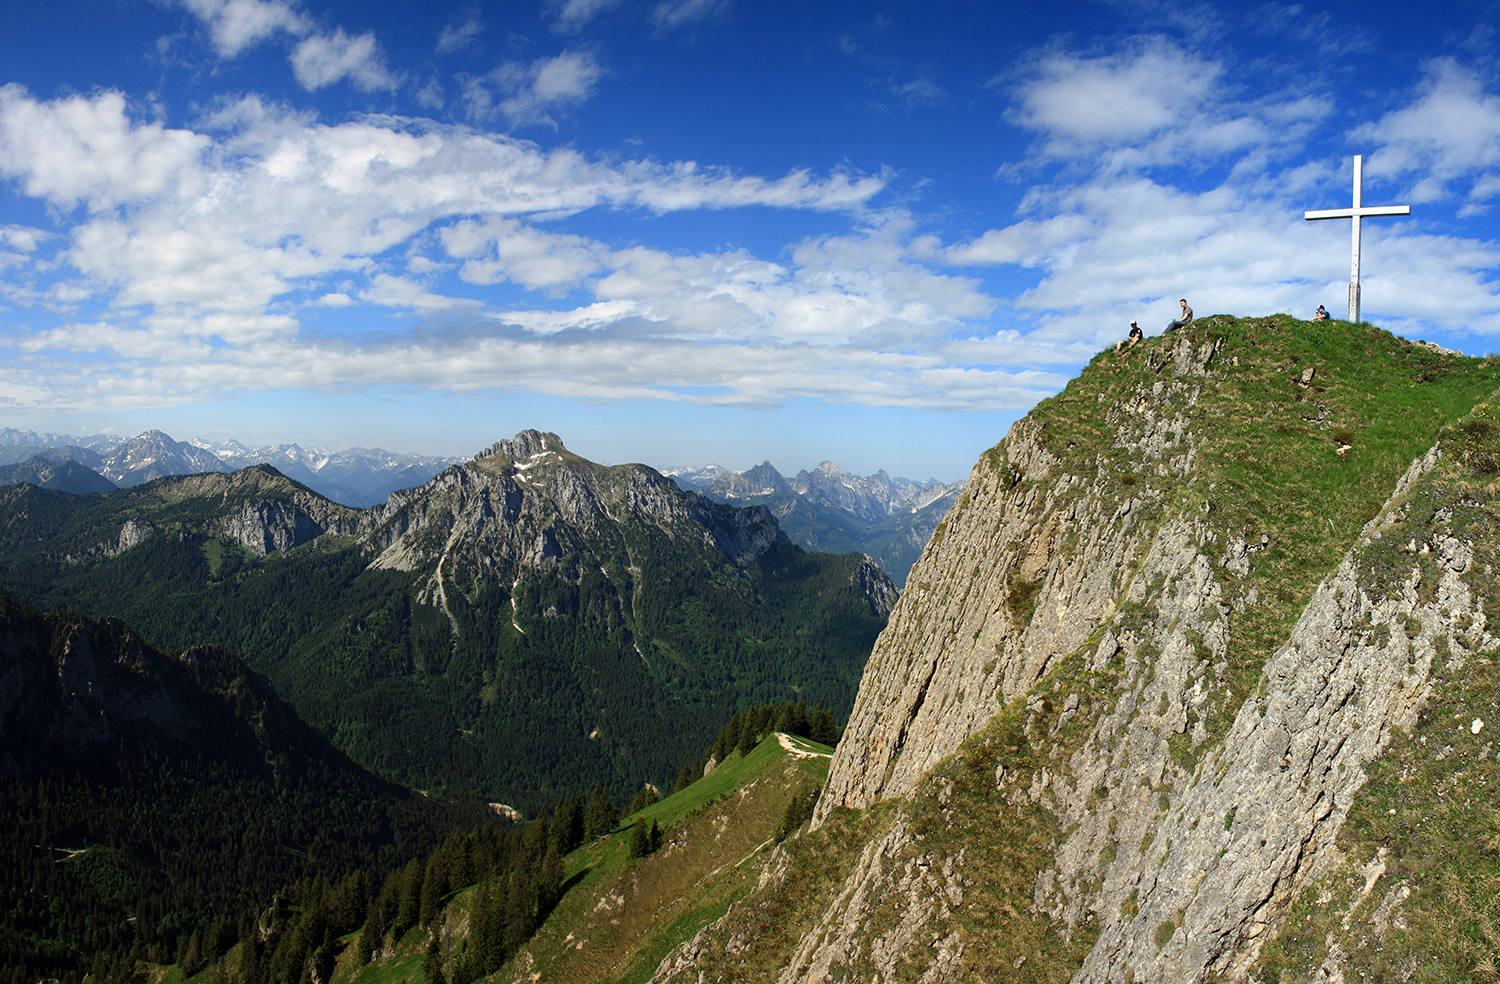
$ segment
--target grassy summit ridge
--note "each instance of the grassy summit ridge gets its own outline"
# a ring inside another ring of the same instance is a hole
[[[1067,463],[1085,462],[1118,481],[1120,500],[1136,496],[1160,519],[1204,516],[1223,546],[1242,538],[1253,557],[1247,577],[1224,584],[1255,600],[1231,620],[1229,649],[1232,696],[1223,705],[1230,713],[1255,684],[1266,658],[1281,644],[1319,581],[1339,562],[1414,459],[1429,450],[1444,427],[1459,421],[1500,386],[1500,360],[1447,354],[1365,324],[1303,322],[1285,315],[1248,319],[1214,316],[1198,320],[1189,336],[1218,342],[1211,360],[1218,376],[1173,395],[1163,381],[1171,373],[1162,338],[1130,353],[1101,352],[1062,393],[1039,404],[1032,413],[1048,449]],[[1192,432],[1193,460],[1184,468],[1174,468],[1169,452],[1154,462],[1118,439],[1122,418],[1164,390],[1170,402],[1141,412],[1145,431]]]
[[[1175,822],[1172,810],[1196,784],[1211,783],[1229,725],[1263,685],[1265,662],[1282,646],[1320,583],[1344,560],[1412,464],[1442,439],[1446,455],[1485,428],[1469,415],[1500,386],[1500,360],[1469,358],[1400,339],[1367,324],[1313,324],[1282,316],[1242,319],[1211,315],[1180,336],[1152,339],[1128,354],[1101,353],[1063,392],[1036,407],[1011,438],[1039,443],[1054,463],[1026,474],[1012,470],[1006,442],[984,455],[967,492],[935,536],[928,554],[974,557],[999,501],[1027,512],[1065,558],[1089,535],[1068,510],[1109,523],[1110,511],[1128,506],[1132,542],[1097,630],[1074,651],[1058,654],[1027,693],[1011,695],[984,725],[905,796],[862,811],[834,810],[811,838],[831,834],[818,851],[732,909],[716,944],[670,980],[768,980],[790,967],[791,979],[809,980],[826,971],[852,978],[1065,981],[1077,974],[1100,932],[1142,913],[1152,875],[1175,847],[1151,832]],[[1191,586],[1148,575],[1147,545],[1173,525],[1190,532],[1182,547],[1210,560],[1219,601],[1202,614],[1228,635],[1220,651],[1188,633],[1191,693],[1166,694],[1156,677],[1184,606],[1170,603]],[[1468,815],[1482,832],[1499,822],[1476,803],[1489,774],[1438,756],[1461,741],[1428,739],[1428,771],[1400,796],[1463,830]],[[1020,584],[1021,570],[946,569],[923,559],[906,591],[978,597],[981,577],[1003,576],[1009,585],[1002,607],[1018,632],[1051,605],[1044,578]],[[1479,885],[1463,899],[1462,916],[1435,906],[1425,910],[1474,953],[1490,939],[1483,922],[1498,896]],[[1457,867],[1413,841],[1407,864],[1431,866],[1430,886],[1490,877],[1491,866]],[[938,625],[918,625],[909,636],[968,640],[972,621],[951,607]],[[1360,803],[1420,773],[1387,754]],[[1363,865],[1377,850],[1354,826],[1393,816],[1356,803],[1349,824]],[[1155,952],[1181,945],[1181,912],[1155,926]],[[1166,769],[1137,777],[1133,755],[1152,762],[1154,742],[1163,745]],[[1474,701],[1496,702],[1482,687],[1489,663],[1470,661]],[[1454,735],[1456,706],[1440,693],[1430,711]],[[1126,658],[1095,655],[1109,633],[1128,641]],[[1265,959],[1307,971],[1305,946],[1286,958],[1268,947]],[[785,912],[774,934],[759,934],[759,911]],[[1143,871],[1139,897],[1111,872]],[[981,498],[984,477],[997,475],[1005,496]],[[1098,788],[1073,769],[1096,764],[1105,761]],[[922,893],[888,890],[913,878],[932,879]],[[922,910],[922,900],[946,892],[959,903]],[[817,864],[837,872],[830,883],[804,877]],[[1473,956],[1433,979],[1461,979]],[[1323,947],[1326,927],[1311,925],[1303,938]],[[1187,725],[1174,733],[1168,715],[1186,706]],[[927,693],[925,706],[940,706],[954,695]],[[1061,849],[1089,850],[1061,867]],[[1373,960],[1382,941],[1370,935],[1364,953]],[[1060,870],[1072,879],[1063,886],[1042,876]],[[1232,827],[1232,811],[1204,830]],[[1386,898],[1377,891],[1365,913]]]

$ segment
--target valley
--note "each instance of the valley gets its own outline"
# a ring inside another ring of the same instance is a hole
[[[134,967],[164,984],[239,976],[248,984],[297,984],[312,966],[328,984],[621,981],[1206,981],[1465,980],[1486,978],[1500,940],[1486,916],[1500,900],[1500,814],[1491,805],[1500,770],[1490,731],[1500,722],[1499,613],[1500,361],[1468,358],[1363,325],[1217,315],[1125,354],[1104,353],[982,456],[900,592],[867,559],[802,553],[764,507],[737,508],[688,493],[650,468],[600,466],[573,456],[555,435],[526,431],[371,511],[337,507],[269,468],[149,483],[132,492],[80,497],[23,485],[0,491],[5,584],[32,605],[88,596],[161,632],[231,637],[353,759],[428,791],[424,800],[453,810],[480,789],[510,794],[529,823],[456,825],[441,849],[413,853],[360,923],[294,945],[332,891],[303,883],[244,923],[281,919],[280,941],[230,945],[212,966],[156,956]],[[483,755],[483,746],[546,763],[522,775]],[[777,733],[824,731],[849,708],[835,746]]]
[[[0,587],[29,604],[120,617],[160,646],[219,644],[246,656],[308,720],[365,767],[417,789],[505,803],[530,815],[568,790],[603,781],[619,793],[670,779],[738,706],[775,699],[801,699],[847,714],[863,663],[897,593],[888,578],[862,556],[807,553],[789,543],[768,511],[724,506],[684,491],[645,466],[600,466],[570,454],[558,437],[529,430],[368,511],[337,505],[264,465],[232,473],[169,477],[103,496],[73,496],[24,484],[0,488]]]

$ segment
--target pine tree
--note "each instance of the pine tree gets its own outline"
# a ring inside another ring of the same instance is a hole
[[[836,745],[840,736],[831,712],[825,707],[817,706],[812,713],[809,728],[809,736],[812,740],[829,745]]]
[[[618,823],[618,814],[603,783],[596,783],[585,812],[584,821],[585,838],[591,840],[605,835],[614,830]]]
[[[639,820],[632,826],[632,832],[628,847],[628,857],[633,858],[641,858],[650,853],[650,844],[648,831],[643,820]]]
[[[442,971],[441,934],[433,931],[425,953],[423,963],[423,971],[426,984],[444,984],[444,979]]]
[[[424,872],[420,861],[413,858],[402,871],[399,884],[397,918],[392,928],[395,937],[399,940],[412,926],[416,925],[420,913],[421,889]]]
[[[585,809],[581,794],[573,794],[559,803],[549,830],[550,841],[556,845],[560,855],[566,855],[581,845],[585,839],[584,818]]]
[[[627,811],[627,815],[632,815],[658,802],[659,798],[655,790],[648,785],[643,787],[633,798]]]
[[[444,850],[440,849],[429,858],[420,894],[419,924],[425,926],[431,923],[442,910],[445,899],[449,891],[447,858]]]
[[[511,878],[508,890],[504,918],[504,943],[507,954],[516,952],[530,937],[535,925],[535,898],[533,886],[524,868],[520,868]]]
[[[538,919],[544,919],[561,898],[565,873],[562,857],[555,842],[550,842],[539,870],[537,881]]]

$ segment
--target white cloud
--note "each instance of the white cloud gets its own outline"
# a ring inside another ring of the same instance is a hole
[[[1379,149],[1367,161],[1366,172],[1373,178],[1385,177],[1411,183],[1410,196],[1416,202],[1434,201],[1449,197],[1451,185],[1468,183],[1466,197],[1471,204],[1485,203],[1500,194],[1497,164],[1500,160],[1500,96],[1487,92],[1477,74],[1446,57],[1429,65],[1417,99],[1407,106],[1386,114],[1377,122],[1356,127],[1350,137],[1377,145]]]
[[[23,87],[13,84],[0,88],[0,174],[20,179],[26,194],[68,209],[82,202],[93,208],[108,208],[123,201],[160,195],[192,195],[201,188],[201,161],[210,141],[190,131],[168,129],[157,123],[135,123],[126,116],[124,98],[117,93],[67,97],[46,103],[36,101]]]
[[[514,127],[535,124],[556,125],[553,115],[589,100],[605,73],[602,65],[588,51],[565,51],[555,57],[539,59],[527,64],[512,62],[503,64],[484,77],[471,77],[465,80],[464,99],[470,120],[485,121],[503,114]]]
[[[468,283],[486,285],[509,281],[531,289],[553,290],[577,285],[600,269],[605,247],[578,236],[550,234],[522,224],[512,219],[493,218],[486,220],[464,220],[442,230],[442,240],[449,256],[465,261],[460,270],[461,279]]]
[[[1041,54],[1020,72],[1011,120],[1041,136],[1035,152],[1043,160],[1060,158],[1104,165],[1116,171],[1217,160],[1235,153],[1257,158],[1290,150],[1295,153],[1315,126],[1332,111],[1327,98],[1296,90],[1297,78],[1289,79],[1271,98],[1237,100],[1227,67],[1160,37],[1132,37],[1117,53],[1090,56],[1055,50]]]
[[[34,252],[42,241],[52,237],[46,230],[12,224],[0,226],[0,242],[11,249],[26,253]]]
[[[547,9],[555,18],[553,29],[559,33],[569,33],[576,32],[603,12],[618,5],[621,0],[564,0],[557,2],[547,3]]]
[[[233,58],[244,50],[280,33],[301,37],[311,29],[310,22],[291,4],[269,0],[182,0],[184,6],[207,25],[213,45],[221,57]]]
[[[1219,87],[1222,68],[1204,61],[1161,39],[1140,39],[1131,51],[1091,58],[1062,53],[1045,56],[1034,68],[1033,77],[1020,86],[1017,119],[1023,126],[1045,133],[1055,152],[1075,152],[1078,148],[1139,142],[1200,113]]]
[[[454,19],[445,26],[439,37],[436,47],[437,54],[447,54],[464,49],[473,44],[484,28],[477,9],[471,9],[466,14],[462,22]]]
[[[395,88],[401,81],[386,68],[383,54],[373,34],[369,32],[351,37],[338,27],[332,34],[320,34],[307,37],[296,46],[290,57],[296,79],[306,89],[315,90],[345,79],[364,91],[387,90]]]
[[[938,251],[927,238],[913,241],[909,223],[888,220],[853,235],[812,238],[795,248],[788,266],[735,250],[687,256],[638,246],[621,248],[545,225],[589,209],[684,210],[749,206],[862,213],[891,176],[789,174],[773,180],[689,162],[593,162],[570,148],[546,151],[527,141],[427,122],[375,116],[329,126],[251,98],[217,108],[200,133],[132,119],[117,93],[41,101],[13,86],[0,96],[0,133],[16,133],[0,151],[0,174],[52,206],[88,206],[77,219],[59,213],[62,268],[34,291],[9,272],[0,279],[9,297],[38,308],[62,295],[85,305],[67,324],[30,336],[32,367],[68,354],[107,353],[114,369],[66,374],[102,402],[135,403],[153,391],[193,395],[280,385],[349,386],[377,380],[468,389],[492,388],[497,378],[526,379],[541,391],[764,403],[787,399],[831,381],[841,399],[924,399],[896,393],[946,364],[932,342],[990,304],[968,281],[927,270],[922,263]],[[397,332],[389,344],[355,344],[305,333],[292,313],[301,308],[341,309],[359,303],[404,319],[463,320],[465,332]],[[500,282],[578,303],[495,312],[483,293]],[[23,247],[39,236],[8,226],[5,236]],[[999,384],[986,400],[1025,400]]]
[[[679,29],[723,16],[732,7],[732,0],[665,0],[656,5],[652,12],[652,21],[656,29],[661,32]]]

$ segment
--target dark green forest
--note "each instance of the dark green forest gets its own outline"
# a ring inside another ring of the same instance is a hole
[[[328,979],[334,960],[351,944],[362,962],[416,925],[430,925],[454,893],[475,885],[470,931],[461,951],[429,953],[426,979],[465,984],[497,969],[532,934],[566,889],[563,859],[581,844],[619,829],[620,814],[604,784],[559,798],[533,822],[516,827],[473,804],[435,801],[378,778],[346,759],[277,698],[268,681],[221,648],[200,646],[169,657],[152,648],[124,623],[61,612],[41,614],[0,594],[0,870],[0,984],[42,981],[138,984],[145,964],[178,964],[190,976],[239,948],[231,978],[242,984],[295,984]],[[731,717],[708,752],[679,772],[677,789],[701,777],[706,761],[745,753],[774,729],[834,741],[838,731],[827,707],[754,705]],[[637,823],[629,850],[638,858],[661,846],[663,831]],[[648,786],[637,792],[629,813],[654,803],[658,794]],[[87,678],[69,669],[80,660]]]
[[[421,594],[425,575],[370,568],[371,551],[355,538],[327,538],[259,558],[206,531],[235,502],[206,497],[170,497],[170,479],[106,496],[77,497],[21,485],[0,490],[0,587],[38,608],[67,608],[120,618],[169,649],[212,642],[242,655],[339,748],[379,775],[436,795],[500,800],[531,815],[569,790],[602,782],[621,797],[645,783],[669,783],[684,759],[708,743],[734,710],[764,702],[805,700],[847,714],[870,649],[885,621],[852,581],[860,557],[811,554],[787,544],[774,546],[750,566],[738,566],[691,540],[625,520],[593,549],[602,560],[561,558],[557,574],[508,579],[460,570],[446,596],[450,618]],[[149,520],[159,532],[146,542],[110,557],[93,548],[114,540],[127,519]]]
[[[428,800],[368,773],[334,749],[277,699],[267,680],[223,650],[203,646],[172,658],[154,650],[120,622],[96,622],[67,612],[42,615],[0,595],[0,803],[0,871],[0,981],[20,983],[86,971],[93,958],[172,962],[192,929],[210,927],[217,917],[265,902],[278,888],[304,878],[342,879],[355,872],[384,872],[433,849],[456,823],[472,824],[484,814],[476,806]],[[61,667],[76,653],[92,654],[103,668],[86,694],[73,689]],[[151,696],[150,717],[134,718],[138,684]],[[174,733],[172,724],[189,720],[187,731]]]

